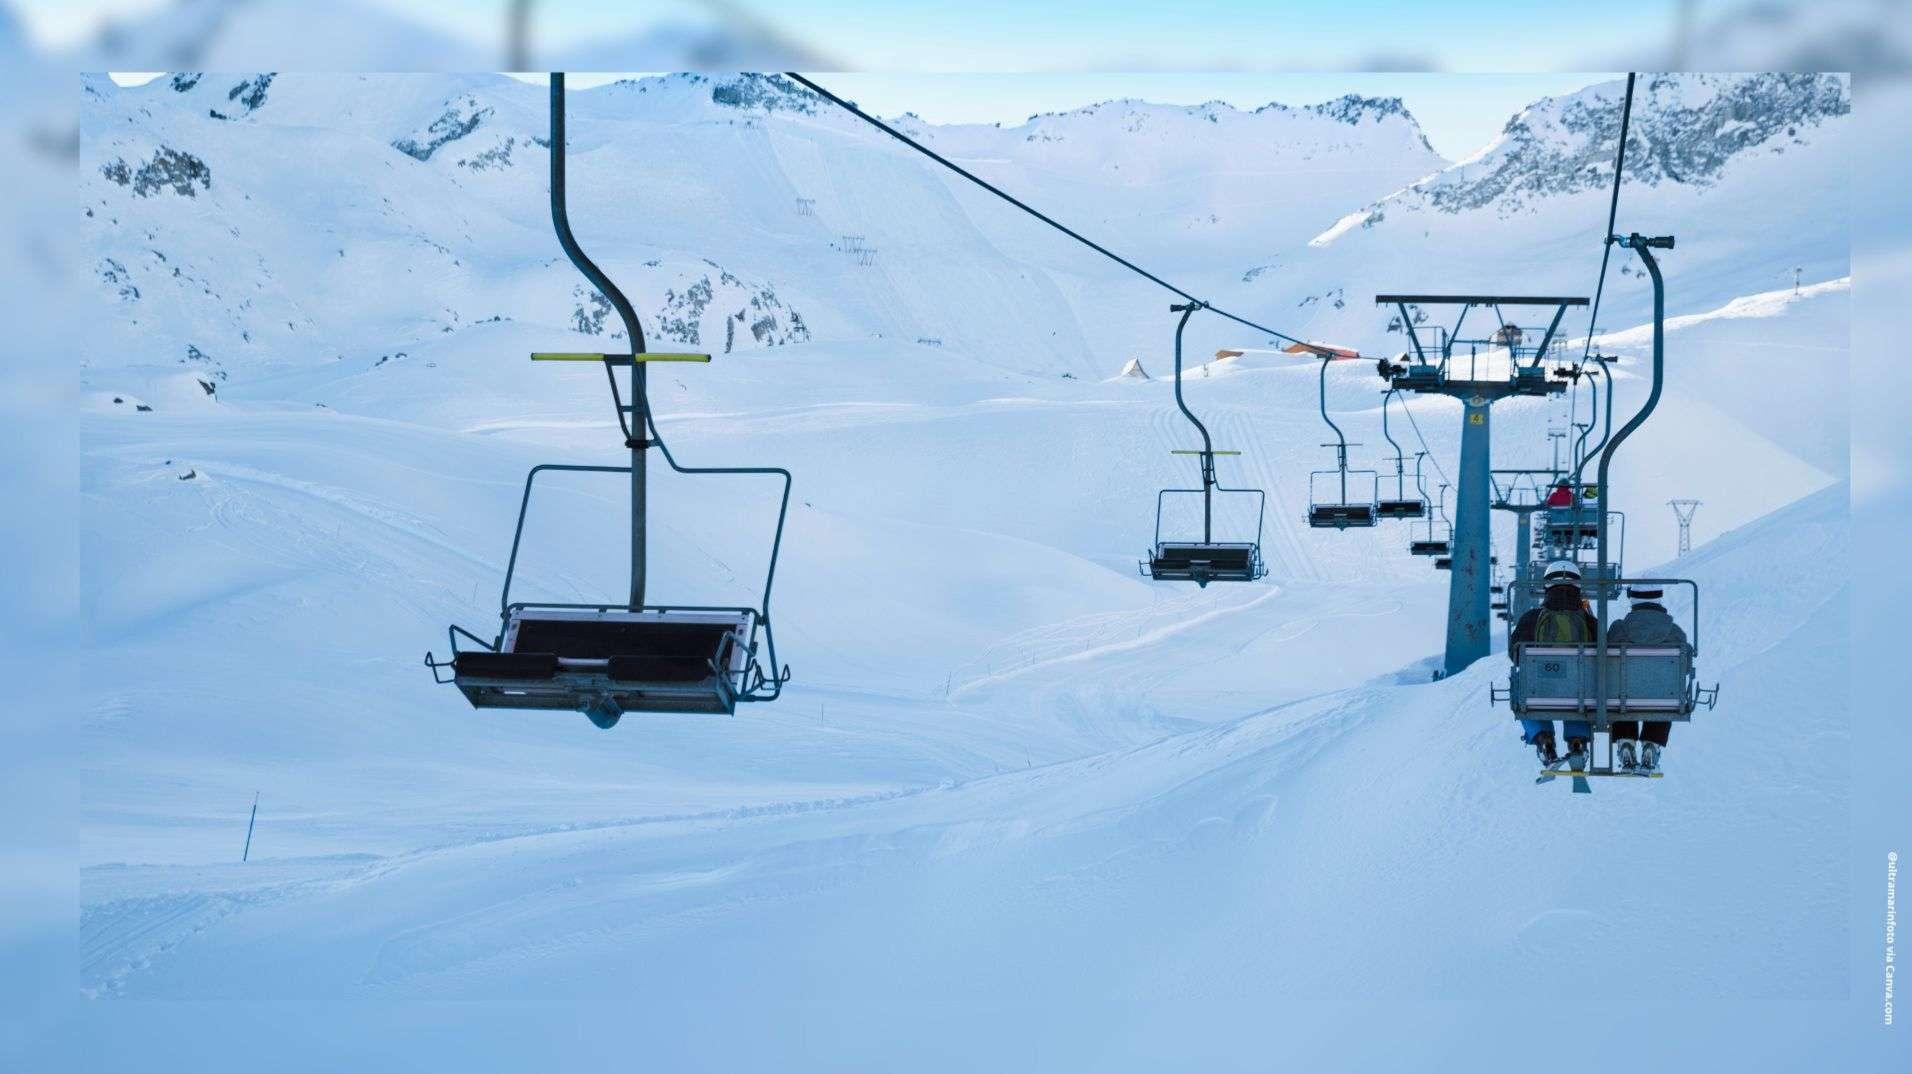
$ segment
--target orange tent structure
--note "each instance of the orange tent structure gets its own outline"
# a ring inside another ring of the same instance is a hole
[[[1324,344],[1302,343],[1297,342],[1282,348],[1284,353],[1297,354],[1310,354],[1320,357],[1326,357],[1332,360],[1350,360],[1362,358],[1357,350]]]

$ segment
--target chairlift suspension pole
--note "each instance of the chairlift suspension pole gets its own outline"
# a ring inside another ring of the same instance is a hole
[[[1389,404],[1399,390],[1391,386],[1384,394],[1382,416],[1383,436],[1394,450],[1397,482],[1396,499],[1403,499],[1405,495],[1404,482],[1404,455],[1401,447],[1392,437],[1389,429],[1388,414]]]
[[[1647,400],[1640,410],[1609,438],[1601,454],[1597,477],[1601,500],[1598,521],[1597,579],[1603,580],[1597,589],[1597,631],[1595,668],[1596,730],[1606,730],[1608,726],[1608,701],[1606,685],[1609,586],[1605,585],[1609,560],[1608,537],[1609,469],[1613,455],[1626,439],[1650,417],[1660,401],[1664,380],[1664,282],[1661,270],[1650,249],[1673,249],[1674,236],[1647,237],[1633,233],[1625,237],[1609,236],[1610,243],[1626,246],[1638,255],[1650,275],[1654,290],[1653,379]]]
[[[1344,433],[1328,414],[1325,403],[1325,382],[1326,370],[1331,356],[1324,353],[1320,367],[1319,409],[1324,421],[1334,432],[1337,437],[1337,466],[1339,473],[1339,502],[1344,505],[1348,503],[1347,488],[1347,444]]]
[[[1588,456],[1586,444],[1593,428],[1598,424],[1600,393],[1598,381],[1590,370],[1587,374],[1590,403],[1590,417],[1588,422],[1583,424],[1575,421],[1571,424],[1580,432],[1575,441],[1572,461],[1577,485],[1578,477]],[[1577,418],[1577,404],[1573,415]]]
[[[645,451],[648,445],[649,415],[645,363],[635,360],[646,348],[641,325],[631,303],[579,246],[568,222],[566,187],[565,75],[554,71],[549,81],[550,133],[550,203],[555,232],[569,260],[613,306],[624,325],[631,354],[631,402],[628,409],[633,420],[626,422],[624,405],[619,404],[618,418],[631,454],[631,531],[629,609],[637,612],[644,604],[646,581],[646,526],[647,482]],[[615,371],[607,362],[606,371],[616,396]]]
[[[1200,433],[1203,445],[1201,456],[1203,507],[1203,543],[1212,543],[1212,493],[1216,482],[1214,454],[1210,432],[1188,407],[1183,396],[1183,335],[1186,325],[1194,312],[1203,307],[1203,302],[1196,301],[1185,304],[1171,304],[1171,312],[1180,312],[1174,338],[1174,396],[1177,406]]]
[[[1418,493],[1423,501],[1427,501],[1422,461],[1429,456],[1429,451],[1423,450],[1416,454],[1416,480]],[[1434,510],[1428,509],[1427,516],[1428,538],[1432,541],[1435,516]]]
[[[1606,355],[1594,355],[1595,369],[1588,374],[1593,375],[1595,371],[1606,381],[1605,406],[1602,438],[1582,453],[1582,457],[1573,474],[1572,488],[1581,489],[1582,472],[1586,463],[1603,450],[1613,435],[1612,421],[1615,390]]]

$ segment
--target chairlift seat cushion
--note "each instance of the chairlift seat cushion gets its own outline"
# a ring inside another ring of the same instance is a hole
[[[457,675],[506,679],[549,680],[557,673],[559,665],[556,654],[545,652],[511,652],[465,651],[455,655],[453,672]]]
[[[1448,554],[1450,550],[1450,542],[1442,540],[1433,541],[1423,540],[1415,540],[1410,543],[1410,554],[1417,556],[1443,556]]]
[[[1381,500],[1376,507],[1377,514],[1382,518],[1395,519],[1407,519],[1424,517],[1426,504],[1420,500]]]
[[[713,667],[721,666],[722,639],[718,648],[708,656],[674,655],[616,656],[608,658],[605,669],[610,679],[617,682],[696,682],[708,678]]]

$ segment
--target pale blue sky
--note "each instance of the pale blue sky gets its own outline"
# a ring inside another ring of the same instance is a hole
[[[1479,71],[1565,70],[1600,65],[1599,58],[1670,40],[1680,0],[1610,0],[1597,4],[1534,4],[1525,0],[1466,0],[1440,4],[1402,0],[1201,0],[1145,4],[1106,0],[945,0],[899,4],[888,0],[535,0],[535,39],[556,44],[624,38],[653,25],[746,20],[779,33],[846,68],[901,71],[1168,70],[1397,70],[1427,67]],[[507,0],[357,0],[369,6],[392,10],[467,41],[496,45],[505,35]],[[45,42],[70,42],[93,28],[103,15],[152,11],[172,0],[6,0]],[[1741,0],[1692,0],[1692,14],[1701,21]]]

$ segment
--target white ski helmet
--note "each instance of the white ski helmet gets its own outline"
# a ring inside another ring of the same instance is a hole
[[[1570,560],[1561,559],[1550,562],[1547,566],[1543,577],[1550,581],[1558,579],[1579,582],[1581,574],[1577,564]]]

